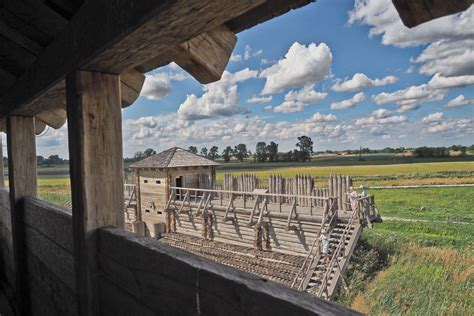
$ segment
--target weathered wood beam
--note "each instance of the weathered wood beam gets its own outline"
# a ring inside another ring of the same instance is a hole
[[[32,53],[38,55],[42,51],[42,47],[21,33],[11,28],[6,24],[0,20],[0,35],[1,35],[20,46]]]
[[[0,117],[10,113],[25,115],[35,115],[46,109],[36,104],[37,98],[61,82],[65,74],[78,69],[85,69],[118,74],[138,66],[152,54],[174,47],[202,33],[215,28],[265,2],[265,0],[227,0],[215,1],[211,0],[135,1],[120,0],[114,1],[98,0],[86,2],[72,19],[68,27],[45,50],[31,67],[22,75],[8,92],[0,98]]]
[[[67,113],[65,108],[61,107],[55,109],[47,110],[43,112],[36,115],[36,119],[40,120],[46,124],[56,129],[58,129],[64,125],[66,121],[67,117]]]
[[[121,104],[123,108],[130,106],[139,96],[145,80],[145,76],[141,73],[135,69],[131,69],[126,71],[120,75],[121,87]]]
[[[474,2],[474,0],[392,0],[393,3],[399,14],[402,21],[406,26],[411,28],[428,21],[441,17],[457,13],[468,9]]]
[[[76,278],[79,311],[79,315],[99,315],[99,297],[97,279],[97,229],[104,226],[124,227],[123,198],[122,137],[121,116],[120,83],[118,75],[84,71],[76,71],[68,75],[66,79],[67,91],[67,105],[71,185]]]
[[[29,306],[26,278],[26,269],[24,241],[24,226],[22,217],[23,199],[28,196],[32,197],[36,197],[36,159],[35,128],[34,118],[30,117],[9,116],[7,120],[7,136],[10,198],[11,206],[11,213],[15,269],[15,289],[18,302],[19,314],[23,315],[27,315]]]
[[[190,40],[178,46],[178,51],[174,61],[189,73],[201,83],[205,84],[219,80],[229,60],[237,40],[236,35],[225,26],[223,25],[212,30],[205,32]]]
[[[3,154],[3,136],[4,135],[0,134],[0,171],[0,188],[3,188],[5,184],[4,181],[4,171]]]

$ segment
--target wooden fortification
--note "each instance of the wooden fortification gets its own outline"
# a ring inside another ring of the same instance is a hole
[[[280,253],[240,248],[247,259],[242,262],[240,255],[231,260],[234,250],[211,240],[217,193],[195,195],[196,207],[177,199],[168,200],[166,208],[171,215],[179,212],[201,217],[205,226],[205,239],[176,243],[180,247],[191,247],[221,252],[220,260],[209,260],[167,245],[178,233],[167,233],[163,241],[136,235],[124,230],[123,189],[122,108],[133,103],[142,89],[145,73],[174,61],[201,83],[216,81],[221,77],[237,40],[236,34],[308,3],[312,0],[243,0],[153,1],[63,0],[59,1],[3,0],[0,4],[0,130],[7,133],[8,165],[8,190],[0,182],[0,283],[17,315],[264,315],[351,315],[355,312],[230,267],[241,261],[248,272],[275,275],[278,270],[295,288],[316,287],[330,293],[340,269],[344,269],[343,257],[350,248],[344,246],[353,237],[362,214],[354,211],[346,223],[334,222],[336,212],[322,212],[332,218],[321,221],[321,227],[334,224],[334,255],[323,277],[310,274],[320,264],[314,241],[302,263]],[[72,210],[49,204],[37,198],[36,145],[35,136],[47,127],[60,128],[67,117],[72,201]],[[472,4],[472,0],[423,1],[392,0],[405,25],[412,27],[431,19],[465,10]],[[258,236],[264,237],[271,226],[264,202],[257,210],[228,206],[227,215],[249,216]],[[286,227],[293,228],[300,206],[293,202]],[[269,199],[269,194],[258,191],[253,200]],[[289,274],[281,272],[289,265],[298,271]],[[199,207],[199,202],[210,197],[206,207]]]

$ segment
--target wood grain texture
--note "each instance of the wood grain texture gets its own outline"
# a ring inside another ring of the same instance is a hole
[[[178,50],[174,61],[202,84],[207,84],[219,80],[229,60],[237,40],[237,38],[233,32],[229,30],[226,26],[223,25],[201,34],[177,47]]]
[[[241,271],[215,263],[160,243],[159,241],[138,236],[122,230],[113,228],[104,228],[99,230],[100,267],[103,277],[120,288],[149,309],[158,314],[205,315],[216,315],[225,311],[226,315],[357,315],[355,312],[307,294],[301,293]],[[115,300],[115,310],[124,302]]]
[[[98,300],[99,296],[96,280],[97,269],[96,264],[97,249],[96,228],[111,225],[118,227],[124,227],[123,199],[122,136],[119,76],[108,74],[84,71],[71,72],[67,77],[67,104],[71,183],[73,220],[73,230],[76,265],[76,279],[78,298],[79,314],[97,314],[99,310]]]
[[[392,0],[393,3],[399,14],[401,19],[406,26],[410,28],[437,18],[457,13],[468,9],[474,2],[474,0]]]
[[[11,220],[14,248],[15,274],[15,290],[18,301],[19,313],[28,313],[29,307],[26,278],[24,238],[24,227],[22,215],[23,205],[23,199],[28,196],[32,197],[36,196],[37,177],[36,170],[36,155],[35,132],[34,117],[27,117],[9,116],[7,119],[7,140],[8,150],[10,199],[11,205]]]

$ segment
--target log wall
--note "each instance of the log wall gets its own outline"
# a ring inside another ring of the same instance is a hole
[[[25,198],[24,203],[24,222],[26,265],[31,315],[73,315],[77,314],[75,277],[74,266],[72,223],[71,211],[33,198]]]
[[[298,292],[254,275],[215,263],[164,244],[156,240],[140,237],[128,232],[113,228],[101,228],[99,232],[99,267],[101,274],[99,282],[100,289],[101,313],[107,315],[222,315],[225,310],[225,315],[351,315],[351,311],[305,293]]]
[[[9,196],[9,192],[4,188],[0,188],[0,264],[1,268],[0,275],[5,284],[10,290],[14,289],[15,285],[15,280],[14,278],[15,268],[13,250],[13,241],[11,225],[11,209]]]

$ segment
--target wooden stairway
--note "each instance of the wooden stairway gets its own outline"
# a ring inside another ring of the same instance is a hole
[[[362,231],[362,226],[359,221],[355,211],[349,220],[336,219],[334,224],[328,226],[333,227],[330,231],[330,260],[322,258],[319,252],[319,243],[312,249],[312,253],[308,255],[309,260],[302,266],[303,275],[292,284],[299,289],[316,295],[319,297],[330,300],[335,295],[338,284],[343,280],[343,275],[356,246]]]

